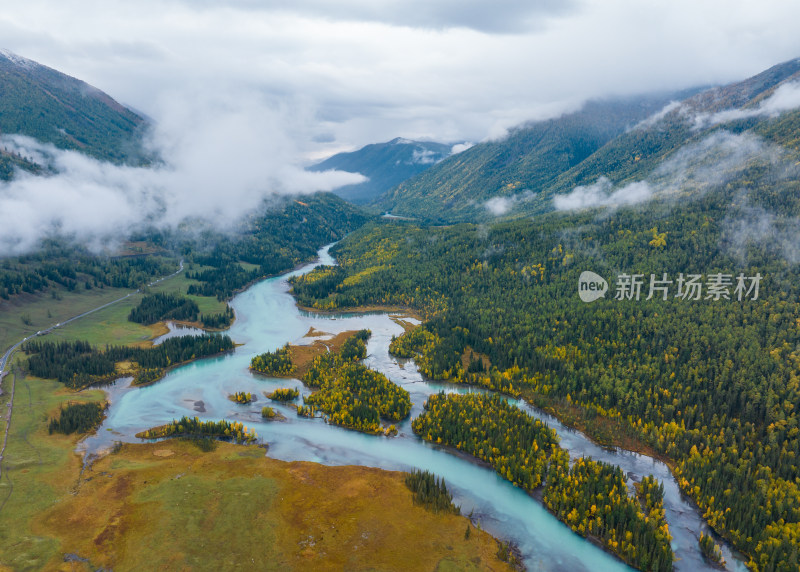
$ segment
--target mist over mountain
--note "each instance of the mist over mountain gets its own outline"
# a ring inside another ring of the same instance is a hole
[[[0,59],[0,89],[1,169],[6,182],[0,182],[0,211],[5,219],[0,229],[0,256],[34,251],[44,237],[65,237],[101,250],[141,227],[172,227],[188,220],[204,220],[220,230],[235,227],[242,218],[277,195],[313,193],[364,180],[362,175],[330,170],[318,173],[303,170],[292,136],[291,120],[260,93],[247,90],[165,94],[149,123],[96,88],[7,51]]]
[[[141,138],[148,121],[103,92],[79,80],[5,50],[0,50],[0,134],[17,134],[32,137],[44,143],[51,143],[58,149],[75,150],[94,158],[115,163],[140,163],[144,155]],[[13,172],[12,166],[35,172],[38,167],[21,155],[0,150],[0,179],[9,180]]]
[[[578,112],[516,128],[501,140],[484,142],[459,155],[446,159],[422,174],[398,185],[378,201],[380,205],[395,214],[449,222],[535,215],[549,210],[630,204],[649,199],[658,189],[674,191],[686,183],[687,177],[698,176],[697,184],[725,180],[726,184],[736,180],[729,170],[758,156],[751,153],[753,145],[767,149],[774,146],[796,152],[800,87],[800,60],[790,60],[743,81],[690,94],[590,102]],[[679,158],[691,156],[693,175],[687,172],[689,165]],[[719,171],[727,172],[729,176],[717,177]]]
[[[588,102],[578,111],[547,120],[524,124],[510,130],[506,136],[478,144],[458,155],[448,158],[422,174],[399,185],[378,200],[378,204],[395,214],[409,216],[425,216],[446,221],[461,221],[485,218],[502,210],[496,201],[485,208],[486,201],[499,197],[516,202],[512,197],[523,193],[527,195],[551,184],[564,172],[578,165],[606,144],[674,99],[678,94],[667,94]]]
[[[339,153],[309,168],[312,171],[323,171],[332,169],[361,174],[367,177],[366,181],[356,184],[341,186],[333,192],[339,196],[358,204],[365,204],[371,202],[393,187],[408,179],[425,171],[449,156],[453,150],[453,145],[426,141],[414,141],[402,138],[396,138],[388,142],[368,145],[352,152]]]

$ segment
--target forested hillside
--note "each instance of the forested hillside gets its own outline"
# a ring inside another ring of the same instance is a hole
[[[136,256],[97,255],[82,247],[55,240],[48,240],[40,251],[27,255],[0,259],[0,299],[8,300],[27,293],[51,292],[55,298],[61,288],[71,291],[104,287],[139,288],[156,277],[175,272],[179,256],[197,263],[203,269],[188,273],[199,282],[191,286],[190,293],[227,299],[235,291],[255,280],[288,270],[303,261],[310,260],[322,245],[339,239],[365,222],[368,217],[357,208],[330,194],[320,193],[302,199],[282,198],[252,216],[235,233],[221,233],[210,229],[200,234],[153,230],[135,237],[146,243],[153,254]]]
[[[190,288],[188,293],[227,299],[236,291],[257,279],[289,270],[300,263],[312,259],[322,245],[339,240],[365,223],[369,217],[360,209],[329,193],[318,193],[308,196],[279,198],[261,212],[252,214],[235,234],[208,231],[198,240],[193,237],[183,242],[180,249],[191,254],[192,260],[206,267],[188,275],[201,283]]]
[[[358,172],[369,179],[361,183],[343,186],[333,191],[336,195],[358,204],[371,202],[396,185],[426,170],[449,156],[451,152],[451,145],[427,141],[413,141],[397,137],[390,142],[367,145],[355,151],[339,153],[309,168],[312,171],[323,171],[332,169],[350,172]]]
[[[516,394],[573,416],[578,412],[591,432],[613,427],[612,434],[638,441],[671,460],[682,489],[697,501],[710,524],[752,558],[753,567],[760,570],[796,570],[800,514],[798,406],[800,402],[800,262],[797,252],[800,205],[800,185],[794,156],[781,155],[786,161],[750,160],[735,185],[724,182],[682,195],[679,201],[666,197],[637,207],[548,214],[537,219],[512,221],[491,226],[465,224],[448,227],[425,227],[397,222],[367,225],[334,248],[340,267],[322,268],[293,281],[300,303],[326,309],[372,304],[408,305],[425,313],[425,325],[392,344],[397,355],[413,356],[426,377],[474,383]],[[579,276],[589,269],[609,282],[605,296],[587,305],[578,298]]]
[[[589,102],[580,110],[554,119],[522,125],[512,129],[506,137],[478,144],[441,162],[420,175],[398,185],[376,201],[382,208],[397,215],[452,222],[492,218],[484,203],[493,197],[510,197],[528,192],[536,192],[553,184],[559,175],[582,162],[607,143],[658,110],[679,94],[664,94],[659,96]],[[534,196],[519,196],[523,200],[538,202]]]
[[[751,134],[794,149],[798,148],[797,113],[790,112],[800,71],[800,59],[780,64],[744,81],[695,93],[681,93],[622,101],[588,102],[581,111],[554,119],[521,126],[510,131],[507,137],[479,144],[436,165],[424,173],[397,186],[379,200],[380,206],[396,214],[438,222],[480,221],[539,214],[553,209],[553,196],[569,193],[577,187],[603,182],[605,192],[639,181],[660,182],[667,187],[675,187],[664,164],[685,162],[687,157],[708,158],[712,164],[720,150],[708,143],[721,129],[738,136]]]
[[[108,95],[84,82],[27,59],[5,51],[0,51],[0,135],[25,135],[46,143],[52,143],[58,148],[75,150],[96,158],[117,163],[125,162],[138,164],[144,157],[140,142],[141,131],[146,125],[146,120],[117,102]],[[34,172],[39,168],[27,157],[4,151],[0,155],[0,179],[8,179],[13,175],[12,167],[16,166]]]

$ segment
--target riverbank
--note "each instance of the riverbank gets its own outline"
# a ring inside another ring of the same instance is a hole
[[[606,463],[619,465],[627,475],[630,483],[653,473],[665,485],[667,492],[666,509],[671,532],[675,538],[673,545],[678,547],[675,553],[680,563],[676,565],[678,569],[692,570],[705,568],[705,564],[698,562],[700,554],[698,540],[701,532],[709,533],[711,528],[697,504],[682,488],[675,473],[676,462],[655,450],[632,433],[625,420],[592,415],[578,406],[529,391],[523,391],[522,401],[532,414],[557,428],[567,444],[567,448],[581,456],[588,456]],[[727,569],[744,570],[747,556],[738,554],[729,543],[717,539],[729,564]],[[475,387],[484,391],[483,387],[441,382],[454,387]],[[426,383],[440,383],[421,376]],[[603,550],[610,553],[607,548],[601,546]]]
[[[497,557],[497,542],[489,535],[472,527],[468,540],[464,532],[470,525],[465,517],[432,513],[412,503],[412,495],[403,482],[403,474],[358,466],[330,467],[304,462],[284,462],[265,457],[263,448],[217,443],[212,451],[204,452],[189,441],[174,440],[149,444],[125,445],[93,464],[84,474],[74,494],[34,518],[33,531],[60,540],[60,550],[48,563],[55,567],[65,552],[89,561],[92,568],[122,569],[195,568],[215,563],[222,567],[270,569],[276,566],[290,570],[340,570],[354,567],[403,570],[456,569],[463,570],[510,570]],[[380,499],[381,510],[375,510],[375,499]]]
[[[84,446],[88,453],[113,448],[114,432],[127,439],[143,427],[161,425],[175,417],[174,412],[191,411],[191,403],[202,400],[207,410],[205,419],[234,419],[254,428],[270,444],[270,456],[287,461],[310,461],[333,465],[362,465],[398,470],[414,467],[445,477],[465,511],[482,515],[481,522],[492,534],[517,542],[529,566],[545,565],[550,569],[622,571],[624,565],[559,523],[543,506],[491,470],[473,466],[459,458],[434,449],[410,434],[408,422],[400,423],[397,439],[374,439],[354,431],[343,431],[318,421],[291,415],[285,424],[261,423],[258,405],[232,408],[227,396],[235,391],[261,392],[287,385],[280,380],[257,378],[248,372],[249,360],[262,348],[276,348],[310,333],[312,340],[319,337],[318,332],[338,332],[364,328],[372,330],[366,364],[411,392],[417,411],[429,394],[440,391],[437,385],[423,382],[413,363],[399,364],[386,354],[391,340],[404,330],[385,313],[324,315],[299,312],[293,302],[285,279],[263,281],[231,302],[240,317],[231,333],[247,346],[224,360],[205,360],[176,372],[169,380],[149,390],[125,392],[116,400],[106,425],[113,432]],[[605,451],[580,434],[569,432],[552,418],[573,454],[591,456],[622,465],[628,474],[645,475],[656,472],[670,484],[667,466],[651,466],[649,458]],[[677,569],[699,570],[705,567],[695,562],[694,511],[680,503],[672,521],[677,524],[676,552],[685,565]],[[275,408],[291,412],[289,407],[278,404]]]
[[[472,528],[469,540],[464,538],[468,523],[465,517],[434,514],[412,504],[412,494],[403,483],[403,474],[358,466],[332,467],[306,462],[289,463],[265,457],[263,448],[216,442],[212,452],[203,452],[192,442],[176,440],[123,445],[85,467],[74,446],[84,436],[47,434],[47,422],[66,401],[104,401],[104,393],[92,389],[74,394],[55,381],[23,378],[17,382],[29,399],[16,409],[7,458],[8,475],[0,486],[0,569],[62,569],[65,555],[74,555],[89,562],[92,569],[202,568],[210,563],[219,569],[236,564],[266,569],[277,564],[289,570],[366,568],[416,570],[446,569],[473,570],[510,570],[496,558],[498,544],[489,534]],[[415,550],[397,551],[395,546],[409,546]]]
[[[298,309],[305,312],[323,315],[358,314],[378,313],[397,314],[415,319],[421,322],[425,320],[424,316],[417,310],[410,307],[387,305],[368,305],[353,307],[340,308],[331,310],[324,310],[312,307],[305,306],[296,301],[296,305]]]
[[[663,455],[631,433],[626,423],[622,420],[598,416],[592,417],[581,407],[547,396],[542,395],[523,388],[521,392],[522,399],[531,406],[536,408],[556,418],[564,425],[570,429],[581,432],[599,446],[610,449],[616,448],[650,457],[660,461],[674,471],[675,461]]]

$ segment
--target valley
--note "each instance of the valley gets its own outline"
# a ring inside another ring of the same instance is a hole
[[[473,144],[449,128],[433,138],[420,118],[418,138],[382,138],[355,150],[332,137],[348,113],[313,113],[241,99],[261,114],[220,115],[209,139],[186,145],[195,116],[153,121],[88,84],[6,50],[0,61],[0,305],[0,353],[10,350],[0,372],[3,450],[0,454],[0,570],[282,569],[303,570],[682,570],[791,571],[800,563],[800,58],[709,87],[678,86],[653,93],[585,97],[516,122]],[[281,121],[300,118],[315,126],[287,137]],[[322,147],[339,151],[312,161]]]

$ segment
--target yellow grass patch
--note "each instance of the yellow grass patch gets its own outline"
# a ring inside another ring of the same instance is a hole
[[[100,460],[85,474],[76,494],[60,498],[60,502],[36,518],[34,531],[60,539],[60,553],[72,553],[89,560],[91,568],[104,567],[119,570],[227,570],[240,569],[273,570],[434,570],[438,567],[461,570],[509,570],[496,556],[497,544],[489,535],[472,528],[469,540],[464,538],[468,520],[460,516],[434,514],[412,503],[412,495],[403,482],[403,474],[356,466],[332,467],[302,462],[285,463],[264,456],[263,449],[220,443],[214,451],[204,453],[186,441],[170,441],[169,457],[159,456],[163,443],[122,446],[121,450]],[[53,570],[66,569],[62,558],[52,558],[47,567]]]
[[[308,371],[314,358],[320,355],[330,352],[338,352],[345,340],[357,332],[356,330],[341,332],[329,340],[314,340],[313,344],[305,345],[289,345],[292,364],[297,368],[292,377],[302,378]],[[314,337],[327,336],[331,334],[315,330],[311,328],[308,333],[314,332]]]

